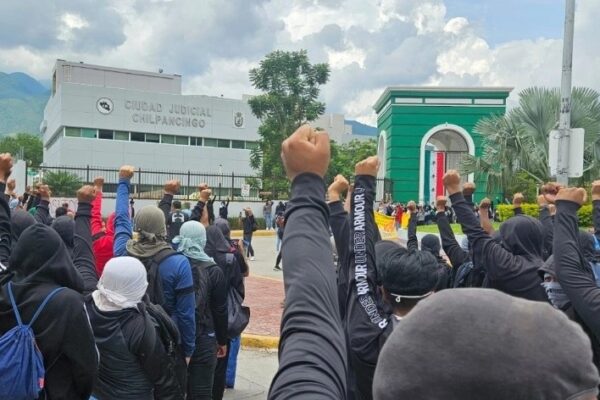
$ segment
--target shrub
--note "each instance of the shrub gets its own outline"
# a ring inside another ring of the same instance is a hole
[[[242,220],[238,217],[229,217],[228,220],[230,227],[231,230],[241,230],[243,229],[242,224]],[[262,218],[255,217],[255,220],[258,226],[259,231],[260,230],[264,230],[265,228],[265,220],[266,219]]]
[[[586,204],[581,207],[578,212],[579,224],[580,227],[589,227],[593,225],[592,216],[592,209],[593,209],[591,204]],[[505,221],[510,217],[514,216],[513,207],[512,205],[503,204],[496,206],[496,210],[501,221]],[[522,208],[524,214],[537,218],[539,217],[539,206],[536,204],[529,204],[523,204]]]

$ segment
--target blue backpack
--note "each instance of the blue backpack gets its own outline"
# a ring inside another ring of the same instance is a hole
[[[57,288],[48,294],[36,311],[28,324],[23,324],[12,291],[12,282],[8,282],[7,288],[14,314],[17,321],[17,325],[0,337],[0,399],[25,400],[38,399],[40,391],[44,388],[44,379],[45,373],[43,357],[35,341],[35,336],[31,327],[34,323],[46,305],[54,295],[64,288]]]

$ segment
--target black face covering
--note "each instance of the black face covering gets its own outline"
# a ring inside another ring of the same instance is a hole
[[[543,238],[542,227],[539,221],[531,217],[523,215],[518,215],[503,223],[500,228],[500,233],[503,247],[514,255],[528,256],[535,258],[542,258]]]
[[[219,228],[214,225],[210,225],[206,230],[207,238],[207,242],[205,248],[205,253],[211,257],[216,257],[217,253],[230,253],[230,247],[229,243],[225,238],[222,232]]]
[[[441,247],[440,240],[438,236],[430,234],[426,234],[421,240],[421,249],[424,251],[428,251],[437,257],[440,253]]]

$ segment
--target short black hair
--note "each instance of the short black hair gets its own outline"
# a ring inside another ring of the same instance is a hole
[[[181,202],[178,200],[176,200],[172,202],[172,205],[174,209],[181,209],[182,205],[181,207]]]
[[[63,216],[67,214],[68,210],[63,207],[58,207],[55,212],[55,217],[57,218],[61,216]]]

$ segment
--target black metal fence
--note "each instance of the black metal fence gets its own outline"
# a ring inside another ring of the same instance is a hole
[[[290,193],[275,193],[267,187],[263,187],[263,179],[259,176],[231,174],[199,173],[188,171],[168,171],[148,170],[140,168],[136,170],[131,183],[132,191],[132,197],[140,199],[158,199],[162,197],[164,184],[169,180],[176,179],[181,182],[181,188],[177,197],[186,200],[195,199],[198,193],[198,186],[202,183],[207,183],[219,200],[229,198],[233,201],[262,201],[267,198],[287,199]],[[103,195],[108,198],[115,197],[119,173],[118,169],[110,168],[58,166],[45,166],[35,169],[28,169],[27,173],[28,179],[27,185],[32,185],[39,181],[49,183],[50,180],[55,182],[55,186],[70,185],[92,184],[95,178],[101,176],[105,179]],[[393,183],[390,179],[378,179],[378,185],[383,183],[385,193],[392,193]],[[58,191],[59,187],[53,187],[54,192]]]

